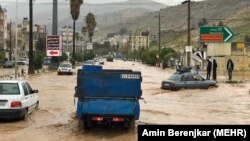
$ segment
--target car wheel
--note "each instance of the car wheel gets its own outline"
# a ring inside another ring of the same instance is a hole
[[[25,109],[24,115],[20,118],[25,121],[26,119],[27,121],[28,113],[28,109]]]
[[[35,109],[38,109],[39,107],[39,101],[37,101]]]
[[[60,75],[62,73],[58,72],[57,74]]]
[[[208,89],[215,88],[213,87],[215,86],[212,85],[208,86]]]

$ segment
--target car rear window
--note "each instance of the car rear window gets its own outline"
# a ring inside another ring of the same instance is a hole
[[[60,67],[64,67],[71,68],[71,64],[61,64]]]
[[[0,83],[0,95],[19,95],[20,93],[19,88],[17,83]]]
[[[168,79],[169,80],[176,81],[180,80],[180,79],[182,75],[180,74],[174,73],[176,74],[171,75]]]

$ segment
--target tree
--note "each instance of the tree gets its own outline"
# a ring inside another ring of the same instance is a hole
[[[85,36],[87,32],[87,27],[85,26],[83,27],[82,27],[81,31],[83,34]]]
[[[94,34],[95,28],[97,23],[96,22],[94,14],[93,14],[89,12],[86,17],[86,23],[89,37],[89,41],[92,42],[92,38]]]
[[[46,42],[45,38],[43,38],[39,37],[37,42],[36,43],[36,50],[43,52],[45,52],[46,48],[45,50]]]
[[[249,43],[250,41],[250,37],[247,35],[245,35],[244,40],[245,42]]]
[[[207,19],[204,18],[200,21],[199,21],[198,25],[201,26],[207,25],[208,24]]]
[[[220,21],[217,26],[224,26],[224,23],[221,21]]]
[[[145,31],[144,31],[140,34],[143,36],[149,36],[149,31],[147,30]]]
[[[127,34],[128,30],[124,27],[122,29],[121,27],[119,34],[120,32],[120,36],[121,35]]]
[[[73,60],[75,59],[75,21],[78,19],[80,11],[80,7],[83,2],[83,0],[70,0],[70,11],[73,21],[73,52],[72,57],[73,55]],[[75,62],[73,61],[73,65],[75,65]]]

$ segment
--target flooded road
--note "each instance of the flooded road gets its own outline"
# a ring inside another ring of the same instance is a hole
[[[171,75],[174,70],[164,70],[156,67],[148,66],[135,62],[116,60],[113,62],[105,62],[104,69],[131,69],[141,71],[143,79],[142,85],[143,97],[145,101],[140,100],[141,110],[141,114],[137,124],[250,124],[250,103],[249,84],[228,84],[220,83],[218,88],[213,88],[205,90],[199,89],[191,90],[169,91],[160,89],[161,81]],[[35,141],[76,141],[80,140],[89,141],[137,141],[137,133],[120,129],[106,128],[97,128],[85,133],[78,130],[77,123],[75,116],[76,107],[73,96],[74,94],[74,88],[76,85],[76,74],[72,75],[62,75],[58,76],[56,72],[46,72],[30,76],[25,76],[25,79],[30,82],[32,87],[39,90],[39,96],[40,102],[39,109],[31,114],[26,121],[21,121],[17,120],[11,121],[0,121],[0,140],[9,141],[26,141],[30,140]],[[1,74],[7,73],[11,73],[11,71],[7,69],[1,70]]]

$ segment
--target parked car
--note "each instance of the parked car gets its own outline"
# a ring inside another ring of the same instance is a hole
[[[22,62],[26,64],[24,65],[29,65],[29,60],[24,58],[20,58],[22,59],[17,60],[17,62]]]
[[[192,89],[197,88],[204,88],[206,89],[210,87],[216,87],[217,85],[216,81],[212,80],[207,80],[200,75],[196,75],[191,72],[191,69],[176,69],[178,70],[167,79],[162,81],[161,87],[162,89],[173,90],[178,90],[182,88],[188,88]]]
[[[21,66],[28,65],[28,62],[26,61],[20,61],[20,60],[16,62],[17,64],[17,65]]]
[[[94,61],[92,60],[88,60],[84,62],[84,65],[94,65]]]
[[[104,65],[104,60],[100,59],[98,59],[98,61],[100,65]]]
[[[58,75],[65,74],[67,74],[72,75],[73,73],[73,68],[71,63],[69,62],[64,62],[60,64],[57,71]]]
[[[107,55],[106,61],[111,62],[113,62],[113,56],[109,55],[108,57]]]
[[[20,118],[24,120],[26,119],[28,115],[36,109],[38,108],[39,102],[37,92],[38,94],[38,90],[36,90],[32,89],[28,82],[23,80],[1,80],[0,83],[0,119],[7,119]]]
[[[4,68],[13,68],[15,66],[14,61],[5,61],[5,63],[3,65]]]

